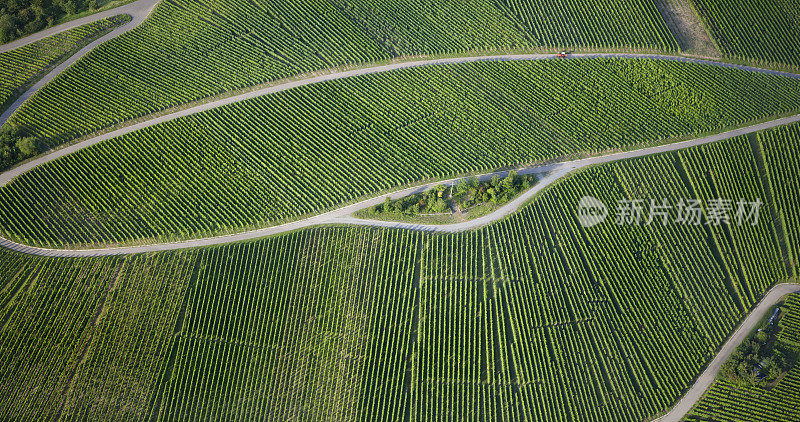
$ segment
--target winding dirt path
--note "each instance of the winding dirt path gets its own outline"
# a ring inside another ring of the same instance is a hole
[[[794,115],[705,137],[653,147],[542,166],[529,167],[518,170],[519,174],[546,174],[534,187],[488,215],[461,223],[445,225],[429,225],[400,222],[359,219],[352,216],[354,212],[382,203],[386,197],[397,198],[431,189],[440,184],[451,184],[457,182],[460,178],[413,187],[361,201],[335,210],[293,222],[230,235],[167,243],[97,249],[51,249],[32,247],[0,238],[0,246],[17,251],[42,256],[71,257],[107,256],[154,252],[211,246],[250,240],[319,225],[357,225],[450,233],[460,232],[481,227],[506,217],[514,212],[526,202],[545,188],[571,172],[588,166],[673,151],[718,141],[775,127],[800,121],[800,115]],[[483,174],[481,179],[487,179],[496,174],[504,176],[506,172]]]
[[[739,345],[757,325],[768,311],[786,295],[794,293],[800,293],[800,284],[786,283],[774,286],[764,297],[734,332],[689,390],[673,408],[667,414],[656,420],[658,422],[679,422],[699,400],[707,389],[713,384],[720,369]]]

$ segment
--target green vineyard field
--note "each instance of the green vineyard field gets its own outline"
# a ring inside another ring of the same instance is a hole
[[[564,61],[490,62],[424,67],[321,83],[262,97],[178,119],[103,143],[31,170],[0,190],[0,226],[5,237],[24,243],[42,245],[100,245],[200,237],[261,227],[341,205],[354,199],[423,180],[562,158],[579,153],[631,148],[644,143],[723,128],[797,109],[800,104],[800,81],[719,67],[650,60],[584,59]]]
[[[151,17],[138,28],[101,46],[57,78],[15,114],[9,123],[17,130],[51,147],[93,131],[171,107],[274,80],[340,66],[375,62],[402,57],[516,51],[538,51],[556,46],[667,52],[675,51],[675,43],[662,21],[655,19],[658,13],[654,5],[640,0],[598,1],[598,8],[585,9],[566,2],[537,6],[524,2],[497,7],[497,2],[486,0],[452,0],[433,2],[426,0],[389,1],[361,0],[299,1],[273,0],[256,2],[240,0],[201,1],[164,0],[156,9]],[[546,29],[533,32],[528,18],[542,14],[552,14]],[[634,24],[633,17],[646,16],[651,19]]]
[[[691,0],[698,13],[723,53],[729,57],[765,65],[788,65],[796,73],[800,68],[800,3],[792,0],[775,1],[763,0],[748,1],[744,0]]]
[[[533,45],[560,48],[586,47],[600,49],[606,49],[625,46],[646,50],[673,52],[678,50],[677,42],[660,15],[653,1],[629,0],[616,2],[602,1],[595,1],[590,4],[580,2],[528,0],[502,0],[500,3],[511,19],[518,23]],[[602,20],[595,19],[594,15],[598,12],[602,14]]]
[[[119,258],[64,260],[33,258],[5,251],[0,256],[4,325],[0,334],[0,348],[11,357],[0,376],[4,418],[38,418],[117,419],[125,417],[155,420],[266,418],[277,419],[406,420],[550,420],[640,421],[666,411],[683,394],[737,324],[771,286],[792,277],[779,241],[786,233],[776,216],[786,202],[773,201],[778,183],[798,184],[797,176],[769,166],[771,177],[761,177],[760,164],[797,151],[770,149],[768,140],[777,135],[798,139],[797,126],[675,152],[587,168],[555,184],[518,213],[485,228],[452,235],[360,228],[317,228],[251,242],[183,252]],[[612,218],[589,229],[577,223],[578,199],[590,194],[611,207],[620,199],[745,198],[764,197],[764,212],[758,225],[712,226],[706,212],[700,225],[663,224],[617,225]],[[798,402],[791,373],[774,392],[787,410]],[[48,331],[53,338],[33,337],[30,327],[55,326],[66,328]],[[70,350],[71,359],[58,359],[55,350]]]

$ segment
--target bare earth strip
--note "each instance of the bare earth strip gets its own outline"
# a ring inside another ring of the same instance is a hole
[[[666,23],[668,27],[675,37],[683,54],[712,58],[718,58],[722,57],[721,53],[690,4],[688,0],[656,0],[655,3]]]

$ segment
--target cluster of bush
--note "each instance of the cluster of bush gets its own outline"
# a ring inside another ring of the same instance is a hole
[[[766,327],[759,330],[752,336],[739,345],[727,362],[723,365],[720,371],[721,377],[742,387],[758,386],[763,387],[768,386],[789,370],[796,359],[796,351],[780,342],[776,337],[779,325],[771,323]]]
[[[88,10],[96,9],[100,6],[103,0],[5,0],[0,9],[0,43],[6,43],[49,27],[65,16],[71,15]]]
[[[451,186],[439,185],[435,188],[426,192],[411,195],[395,200],[387,198],[383,204],[372,207],[369,212],[374,215],[386,213],[391,214],[413,215],[426,214],[441,214],[457,208],[463,210],[482,204],[489,203],[497,205],[507,202],[520,192],[528,189],[537,181],[536,176],[519,176],[516,172],[512,171],[504,178],[494,175],[491,180],[482,182],[476,177],[465,178]]]
[[[18,162],[27,158],[39,154],[39,149],[35,138],[22,136],[5,125],[0,131],[0,170],[6,169]]]

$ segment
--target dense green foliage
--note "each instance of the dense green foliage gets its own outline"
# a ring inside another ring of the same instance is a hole
[[[758,386],[746,386],[726,380],[717,381],[692,410],[685,420],[690,421],[708,421],[715,422],[731,421],[776,422],[800,420],[800,365],[794,364],[789,371],[774,387],[767,390]],[[790,295],[784,306],[785,312],[779,324],[778,342],[795,353],[800,351],[800,295]]]
[[[321,83],[262,97],[182,118],[108,141],[31,170],[0,190],[0,226],[5,236],[22,242],[53,245],[118,243],[151,239],[167,240],[216,234],[258,227],[340,205],[350,200],[418,181],[560,158],[574,154],[632,147],[637,144],[729,126],[799,108],[800,81],[712,66],[645,60],[584,59],[563,61],[481,62],[449,66],[423,67]]]
[[[491,204],[495,206],[504,204],[521,192],[536,184],[539,178],[535,175],[518,176],[515,171],[511,171],[506,177],[502,178],[496,175],[489,180],[481,181],[476,177],[465,178],[449,186],[442,184],[426,192],[411,195],[393,200],[388,198],[383,204],[374,206],[364,212],[366,216],[381,216],[385,217],[400,216],[410,216],[422,214],[436,214],[466,211],[478,205]]]
[[[722,380],[730,382],[740,388],[753,387],[757,386],[764,387],[770,386],[777,381],[783,375],[790,370],[796,358],[796,350],[791,345],[776,341],[780,327],[776,321],[762,325],[757,332],[753,334],[737,347],[730,358],[722,366],[718,375]],[[776,318],[781,315],[776,314]]]
[[[576,210],[580,197],[591,194],[609,205],[622,198],[704,198],[708,189],[722,196],[749,198],[766,190],[757,165],[760,150],[746,137],[694,149],[589,168],[558,183],[517,214],[489,227],[455,235],[428,235],[416,232],[346,228],[317,228],[254,242],[186,252],[124,259],[48,260],[3,253],[0,260],[4,287],[0,292],[10,327],[23,327],[3,334],[33,337],[48,324],[90,321],[84,327],[115,323],[126,337],[91,342],[84,359],[69,330],[52,330],[54,338],[36,339],[45,350],[78,349],[73,360],[47,360],[35,367],[15,348],[9,354],[17,364],[4,368],[0,391],[9,392],[15,417],[53,416],[62,397],[81,392],[84,401],[65,400],[64,416],[94,419],[229,419],[257,415],[266,419],[429,420],[447,419],[640,421],[669,408],[684,392],[741,318],[770,286],[789,277],[775,240],[782,226],[766,217],[757,226],[661,225],[616,225],[612,219],[588,229],[578,224]],[[67,285],[55,291],[42,275],[32,285],[26,267],[49,267],[48,279],[92,284],[90,274],[107,273],[94,291]],[[38,384],[62,382],[74,387],[44,395]],[[0,338],[0,347],[36,348],[15,338],[12,344]],[[138,353],[112,353],[129,340]],[[104,311],[104,296],[121,309],[119,314]],[[792,371],[773,392],[796,382]],[[68,362],[85,362],[73,379]],[[120,319],[123,308],[143,318]],[[39,378],[29,375],[41,368],[52,376]],[[51,301],[33,299],[46,292],[52,293]],[[36,313],[43,302],[52,313]],[[77,306],[61,313],[68,299]],[[102,397],[116,400],[87,406]]]
[[[56,24],[61,20],[81,12],[96,10],[108,3],[108,0],[38,0],[32,1],[10,0],[4,0],[0,5],[0,44],[6,43],[18,38],[24,37]]]
[[[725,55],[735,58],[767,64],[783,64],[791,66],[796,70],[800,67],[800,3],[796,0],[691,0],[704,23]]]
[[[568,6],[550,21],[558,33],[532,41],[491,0],[392,0],[316,0],[311,2],[298,0],[232,0],[200,1],[176,0],[162,2],[147,21],[137,28],[97,49],[46,87],[37,98],[24,106],[10,122],[17,129],[29,132],[50,146],[116,123],[210,96],[286,77],[329,68],[409,56],[535,50],[564,43],[559,33],[572,32],[579,22],[598,29],[582,38],[570,38],[569,45],[616,47],[628,46],[663,51],[674,51],[674,39],[661,40],[666,30],[663,21],[649,21],[643,25],[619,27],[622,14],[657,16],[656,6],[638,0],[602,1],[600,8],[585,9]],[[594,35],[607,34],[595,42]],[[620,33],[632,34],[628,37],[618,37]]]

